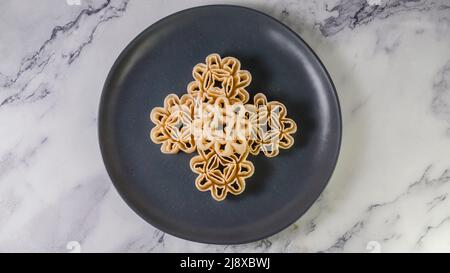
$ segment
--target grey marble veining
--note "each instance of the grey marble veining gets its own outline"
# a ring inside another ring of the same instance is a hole
[[[449,210],[450,166],[450,3],[444,0],[379,0],[255,1],[236,0],[224,2],[258,9],[282,21],[302,36],[318,54],[331,74],[340,98],[344,124],[344,133],[340,158],[335,172],[328,186],[313,207],[297,222],[279,234],[252,244],[227,246],[198,244],[173,237],[148,225],[127,207],[110,182],[102,163],[97,141],[97,109],[102,85],[111,66],[123,48],[138,34],[148,26],[167,15],[192,6],[223,3],[212,0],[187,1],[101,0],[44,0],[37,3],[6,0],[0,3],[0,125],[0,252],[11,251],[77,252],[84,251],[155,252],[196,251],[219,252],[332,252],[450,251],[450,214]]]
[[[447,133],[450,134],[450,61],[448,61],[440,70],[437,74],[434,81],[433,86],[433,92],[432,109],[434,114],[440,118],[444,119],[449,124],[449,128],[447,129]]]
[[[393,15],[400,13],[415,11],[429,11],[433,9],[440,10],[450,9],[450,5],[449,1],[421,0],[371,0],[367,1],[355,0],[342,0],[331,8],[326,10],[330,12],[338,12],[337,16],[330,16],[320,23],[320,30],[324,36],[334,35],[345,28],[353,29],[361,25],[367,24],[371,22],[375,19],[385,19]]]

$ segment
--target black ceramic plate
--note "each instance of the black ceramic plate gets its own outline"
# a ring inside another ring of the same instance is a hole
[[[249,242],[260,239],[281,231],[295,221],[312,205],[326,185],[334,169],[339,152],[341,136],[341,120],[338,99],[330,78],[318,58],[299,36],[278,21],[258,11],[236,6],[204,6],[179,12],[165,18],[146,29],[126,47],[113,66],[105,83],[100,105],[99,118],[99,137],[101,150],[107,170],[117,190],[132,209],[151,224],[163,231],[182,238],[205,243],[232,244]],[[199,192],[193,184],[196,176],[190,169],[189,160],[196,154],[184,154],[168,155],[160,153],[160,146],[150,142],[149,133],[153,125],[148,118],[151,108],[162,106],[165,96],[172,92],[180,95],[186,92],[186,86],[192,79],[191,73],[194,65],[203,61],[209,53],[218,53],[222,56],[233,56],[241,60],[242,68],[251,72],[253,80],[248,89],[251,95],[262,91],[269,99],[283,102],[288,110],[288,116],[295,120],[299,128],[295,136],[295,145],[289,150],[281,150],[280,155],[274,158],[268,158],[262,155],[248,157],[255,164],[255,174],[247,182],[246,190],[239,196],[228,196],[225,201],[215,202],[208,192]]]

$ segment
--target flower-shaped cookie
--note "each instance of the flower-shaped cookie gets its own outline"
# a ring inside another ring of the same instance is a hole
[[[248,103],[249,94],[245,88],[251,83],[251,74],[247,71],[241,69],[240,61],[232,57],[221,58],[217,53],[207,56],[205,64],[197,64],[193,70],[194,81],[188,84],[187,93],[180,97],[174,94],[169,94],[164,101],[164,107],[156,107],[151,112],[150,117],[155,126],[151,131],[150,136],[153,142],[161,145],[161,152],[172,154],[182,151],[187,153],[198,152],[190,161],[191,170],[198,175],[195,181],[196,187],[201,191],[210,191],[213,198],[218,201],[224,200],[228,193],[235,195],[242,193],[245,188],[245,180],[254,174],[254,165],[246,159],[249,153],[256,155],[261,151],[268,157],[273,157],[279,154],[279,149],[289,149],[295,141],[292,135],[297,129],[295,122],[287,116],[287,109],[282,103],[275,101],[268,102],[264,94],[259,93],[254,96],[254,104]]]
[[[252,109],[249,120],[253,129],[252,132],[256,132],[256,134],[251,134],[251,138],[248,143],[251,154],[256,155],[261,151],[268,157],[273,157],[279,154],[279,148],[286,149],[290,148],[294,143],[294,138],[291,136],[296,132],[297,128],[296,123],[291,119],[286,117],[287,113],[286,107],[281,103],[277,101],[272,101],[268,102],[266,97],[263,93],[259,93],[254,96],[254,107],[247,107],[247,109]]]
[[[193,77],[195,80],[188,84],[188,93],[205,101],[213,102],[218,96],[226,96],[231,102],[238,101],[245,103],[249,100],[249,94],[245,88],[251,83],[251,75],[248,71],[240,70],[240,62],[236,58],[230,57],[221,58],[218,54],[212,54],[207,56],[205,64],[201,63],[196,65],[193,70]]]
[[[196,187],[201,191],[210,191],[213,198],[218,201],[224,200],[228,193],[235,195],[237,195],[243,192],[245,188],[245,179],[253,175],[254,167],[251,162],[246,160],[248,154],[248,150],[243,154],[233,154],[229,156],[222,156],[216,153],[212,150],[199,150],[199,154],[191,159],[190,164],[191,168],[198,176],[195,182]]]
[[[248,121],[245,117],[246,110],[243,104],[239,102],[231,103],[226,96],[218,96],[213,104],[201,102],[195,109],[194,114],[194,138],[198,150],[203,150],[212,149],[218,154],[222,156],[229,156],[235,153],[243,154],[248,149],[247,138],[245,134],[248,130],[249,125]]]
[[[161,149],[162,153],[173,154],[178,153],[180,150],[187,153],[191,153],[195,151],[196,147],[192,132],[192,120],[194,109],[194,100],[191,95],[186,94],[179,98],[174,94],[169,94],[164,101],[164,107],[156,107],[151,111],[150,120],[157,125],[151,130],[150,136],[153,142],[158,144],[162,144]]]

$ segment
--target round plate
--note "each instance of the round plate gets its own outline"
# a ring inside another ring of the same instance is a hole
[[[198,7],[182,11],[162,19],[145,30],[126,47],[112,67],[104,86],[99,113],[99,138],[102,155],[108,172],[116,188],[128,205],[144,219],[162,231],[186,239],[205,243],[228,244],[246,243],[267,237],[284,229],[300,217],[315,201],[326,185],[334,169],[339,154],[341,135],[341,119],[338,99],[330,77],[318,58],[299,36],[277,20],[257,11],[242,7],[221,5]],[[290,150],[282,150],[276,158],[268,158],[261,154],[247,158],[255,164],[255,174],[246,180],[246,190],[239,196],[227,196],[226,201],[218,202],[212,199],[209,192],[199,192],[194,183],[196,176],[190,169],[189,160],[197,153],[169,155],[161,153],[160,146],[150,142],[149,133],[153,125],[149,119],[149,114],[152,108],[163,105],[164,98],[170,93],[184,94],[188,83],[192,80],[192,68],[212,53],[236,57],[241,61],[242,68],[251,72],[253,81],[247,89],[251,96],[261,91],[271,100],[278,100],[286,105],[289,117],[295,120],[299,129],[295,135],[295,144]]]

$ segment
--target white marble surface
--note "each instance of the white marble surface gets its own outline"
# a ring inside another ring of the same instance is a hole
[[[215,3],[220,1],[78,0],[52,0],[30,1],[0,0],[0,251],[37,251],[68,252],[71,248],[76,251],[163,252],[187,251],[272,252],[345,252],[450,251],[450,81],[450,2],[443,0],[379,0],[255,1],[239,0],[223,2],[251,7],[267,13],[281,20],[303,36],[324,62],[336,85],[341,103],[344,126],[343,141],[340,159],[330,183],[318,201],[299,221],[281,233],[259,242],[236,246],[205,245],[182,240],[160,232],[142,220],[127,207],[112,185],[103,166],[97,142],[96,119],[98,103],[103,82],[114,60],[130,40],[155,21],[174,12],[193,6]]]

